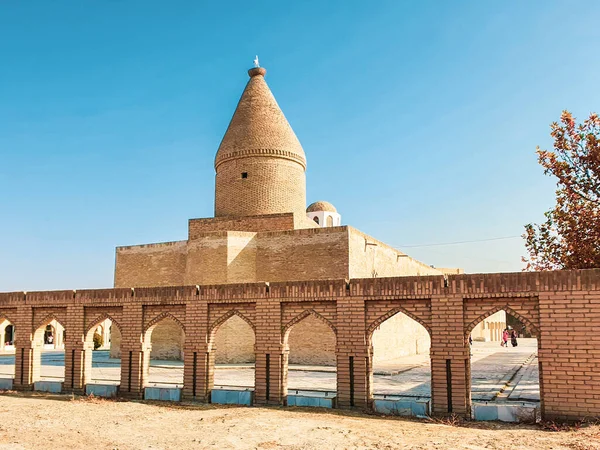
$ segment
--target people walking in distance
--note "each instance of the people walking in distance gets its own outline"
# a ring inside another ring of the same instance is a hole
[[[517,334],[516,330],[512,329],[510,335],[511,339],[511,343],[513,347],[516,347],[518,345],[517,338]]]
[[[505,347],[509,346],[508,345],[509,334],[508,329],[504,329],[502,336],[501,346]]]

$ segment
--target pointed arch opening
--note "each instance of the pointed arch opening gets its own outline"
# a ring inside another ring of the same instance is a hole
[[[116,329],[120,334],[121,326],[108,314],[103,314],[94,319],[84,334],[84,384],[120,385],[121,363],[120,358],[111,358],[111,350],[113,335]]]
[[[282,332],[282,341],[284,349],[284,370],[285,380],[284,384],[288,397],[288,405],[298,404],[293,401],[298,397],[335,397],[337,390],[337,357],[336,353],[337,337],[337,329],[330,321],[311,308],[299,314],[284,326]]]
[[[161,314],[153,319],[148,325],[145,332],[146,338],[151,335],[152,347],[150,356],[152,360],[183,361],[183,355],[185,336],[185,328],[178,318],[168,312]]]
[[[52,314],[48,316],[39,322],[33,334],[33,343],[32,362],[33,372],[32,381],[64,382],[65,376],[65,354],[64,345],[66,337],[66,329],[56,316]]]
[[[15,345],[16,329],[14,323],[9,320],[5,315],[0,314],[0,377],[14,379],[15,375]]]
[[[431,383],[432,379],[430,349],[431,341],[429,325],[403,308],[399,307],[391,310],[374,321],[368,329],[368,337],[370,357],[369,396],[375,400],[381,399],[413,402],[428,405],[431,399]]]
[[[491,406],[504,407],[518,407],[522,414],[531,414],[534,421],[541,402],[540,391],[540,380],[538,356],[539,343],[537,326],[528,318],[506,305],[490,309],[468,324],[465,330],[465,344],[469,354],[466,379],[468,384],[467,389],[470,401],[472,418],[486,420],[483,415]]]
[[[209,376],[213,375],[213,385],[215,389],[253,389],[255,385],[255,329],[253,323],[243,314],[236,310],[232,310],[222,316],[213,323],[209,335],[209,348],[211,355],[211,359],[214,370],[209,371]]]
[[[522,329],[527,330],[527,333],[533,336],[539,336],[538,326],[528,318],[507,305],[501,305],[493,308],[480,315],[467,326],[465,330],[465,334],[467,337],[472,334],[476,327],[480,326],[484,326],[488,323],[494,323],[501,327],[507,325],[506,321],[510,315],[512,321],[517,322]],[[501,333],[496,336],[499,342]],[[503,313],[499,315],[496,313]],[[502,320],[497,320],[499,318]]]
[[[169,313],[162,313],[149,323],[144,333],[144,360],[143,369],[144,373],[143,380],[144,387],[150,386],[155,387],[168,387],[183,388],[185,329],[184,325],[173,315]]]

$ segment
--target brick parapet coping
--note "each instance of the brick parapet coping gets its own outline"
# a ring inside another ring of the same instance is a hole
[[[489,274],[467,274],[443,276],[389,277],[343,280],[319,280],[284,282],[267,282],[231,284],[92,289],[0,293],[0,304],[8,305],[45,303],[51,301],[68,304],[77,303],[93,304],[95,300],[105,303],[114,299],[120,302],[136,302],[142,299],[170,299],[243,300],[274,298],[293,298],[322,299],[346,296],[407,298],[426,298],[432,296],[461,294],[466,297],[483,297],[532,296],[543,292],[584,291],[600,291],[600,269],[589,270],[540,272],[495,273]]]

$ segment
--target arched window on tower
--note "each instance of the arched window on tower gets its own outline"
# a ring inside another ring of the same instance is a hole
[[[319,224],[319,220],[318,216],[314,216],[313,219],[317,224]]]
[[[328,217],[327,215],[326,223],[327,227],[332,227],[333,225],[333,218],[330,214]]]

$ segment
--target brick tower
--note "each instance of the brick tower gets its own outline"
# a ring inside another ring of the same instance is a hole
[[[306,200],[306,182],[305,178],[306,160],[302,147],[271,92],[264,78],[267,71],[259,66],[248,71],[250,79],[242,95],[215,157],[216,180],[215,185],[215,217],[231,216],[235,217],[285,213],[295,213],[301,216],[305,216]]]

